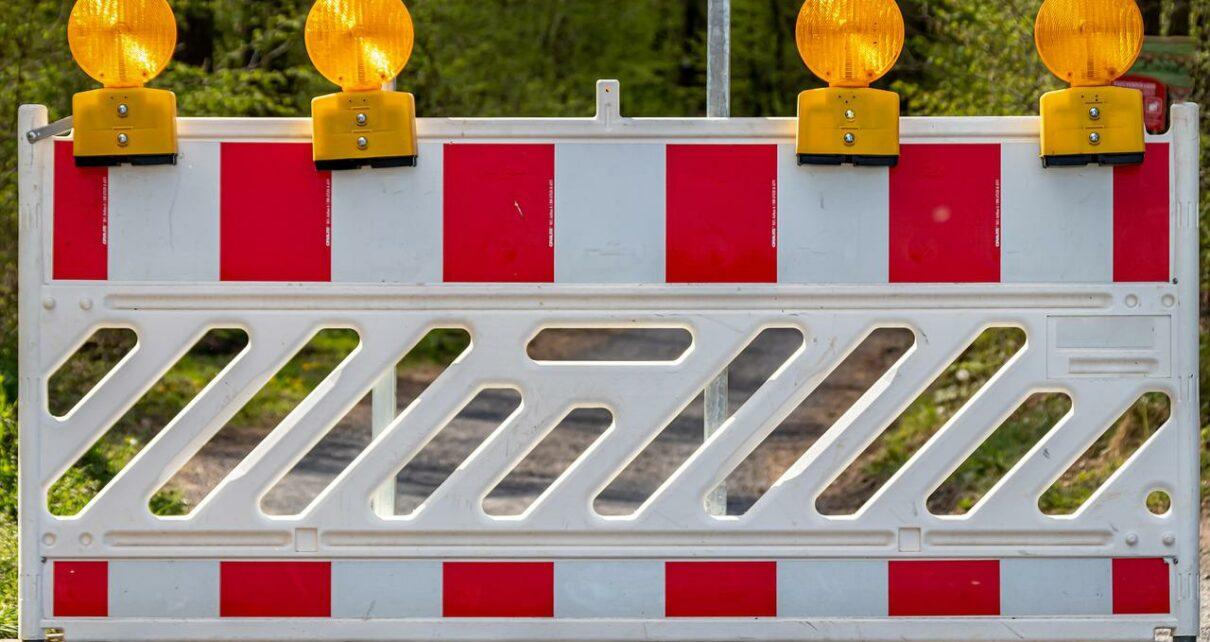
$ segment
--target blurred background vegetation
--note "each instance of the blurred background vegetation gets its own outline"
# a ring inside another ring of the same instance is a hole
[[[587,116],[593,113],[595,79],[618,78],[624,87],[624,113],[631,116],[704,116],[706,0],[407,0],[417,27],[416,51],[399,87],[416,94],[421,116]],[[93,85],[71,62],[64,28],[72,2],[64,0],[6,0],[0,10],[0,556],[0,637],[15,636],[16,396],[17,199],[16,186],[16,108],[23,103],[46,104],[53,120],[69,114],[71,94]],[[899,0],[908,24],[908,44],[898,67],[879,84],[902,93],[905,115],[1010,115],[1035,113],[1039,94],[1061,85],[1040,65],[1032,44],[1032,22],[1041,0]],[[152,85],[177,91],[182,116],[306,116],[310,98],[333,89],[310,67],[301,34],[310,0],[171,0],[180,26],[179,46],[172,66]],[[733,0],[733,115],[738,116],[792,116],[797,92],[820,84],[804,68],[794,47],[794,22],[801,0]],[[976,387],[995,369],[984,367],[1012,347],[1001,341],[981,341],[912,407],[864,469],[872,479],[898,467],[897,460],[932,433],[921,428],[955,413],[962,391]],[[1067,410],[1063,402],[1043,399],[1026,407],[950,480],[957,484],[945,500],[951,506],[969,506],[1015,460],[1003,451],[1053,424],[1041,419]],[[1155,429],[1163,401],[1137,406],[1116,438],[1097,443],[1087,464],[1043,500],[1057,509],[1077,505],[1090,492],[1088,479],[1102,478]],[[1210,4],[1202,0],[1142,0],[1151,35],[1191,35],[1197,44],[1195,101],[1210,104]],[[69,480],[57,485],[52,500],[68,511],[84,490],[102,485],[129,459],[131,443],[119,439],[98,444]],[[265,406],[292,402],[312,384],[304,367]],[[1202,201],[1202,256],[1210,245],[1210,201]],[[1203,351],[1203,426],[1206,415],[1207,353]],[[1210,131],[1204,127],[1204,168],[1210,168]],[[203,382],[209,366],[202,360],[193,370]],[[83,379],[97,374],[86,363],[77,374]],[[168,507],[181,500],[167,495],[159,500]],[[114,346],[90,346],[101,355]],[[1210,173],[1203,169],[1203,189],[1210,183]],[[313,360],[331,359],[319,350]]]

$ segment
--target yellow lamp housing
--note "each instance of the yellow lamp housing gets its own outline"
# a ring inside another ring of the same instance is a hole
[[[162,72],[171,59],[176,43],[176,22],[166,0],[78,0],[69,17],[68,36],[73,58],[88,75],[103,84],[104,88],[77,94],[73,97],[73,151],[77,166],[153,165],[176,164],[178,151],[176,119],[177,107],[175,95],[169,91],[144,88],[144,84]]]
[[[896,166],[899,158],[899,131],[900,99],[897,93],[869,88],[830,87],[802,92],[798,100],[797,152],[799,165],[838,165],[849,163],[860,166]]]
[[[323,170],[415,166],[418,156],[415,101],[413,94],[386,90],[381,88],[394,80],[406,65],[413,47],[414,33],[411,17],[401,0],[317,0],[308,17],[305,34],[308,53],[322,76],[342,88],[341,92],[316,98],[312,101],[313,149],[316,168]]]
[[[317,168],[323,170],[353,169],[366,165],[376,168],[407,166],[415,166],[418,158],[415,103],[413,94],[393,91],[372,90],[363,92],[342,92],[316,98],[311,102],[314,133],[314,157]]]
[[[806,0],[798,17],[796,38],[800,54],[811,71],[829,83],[829,87],[801,92],[798,101],[797,152],[799,165],[838,165],[848,163],[861,166],[896,166],[900,152],[899,130],[900,98],[895,92],[873,89],[869,85],[891,71],[902,50],[905,34],[903,17],[895,0]]]
[[[1145,158],[1145,128],[1143,96],[1139,90],[1113,86],[1113,81],[1129,71],[1141,51],[1143,36],[1143,19],[1135,0],[1046,0],[1041,7],[1035,27],[1036,45],[1044,63],[1057,77],[1071,84],[1070,88],[1047,93],[1041,97],[1041,156],[1044,167],[1065,166],[1140,164]]]

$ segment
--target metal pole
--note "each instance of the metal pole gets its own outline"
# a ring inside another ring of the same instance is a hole
[[[707,116],[713,118],[730,118],[730,52],[731,30],[731,0],[709,0],[708,9],[708,50],[707,73]]]
[[[711,118],[730,118],[730,72],[731,0],[709,0],[708,9],[707,111],[707,116]],[[725,369],[719,376],[708,384],[704,393],[704,437],[707,441],[721,426],[727,418],[729,409],[729,374]],[[726,515],[727,491],[724,483],[720,483],[706,498],[706,511],[713,515]]]

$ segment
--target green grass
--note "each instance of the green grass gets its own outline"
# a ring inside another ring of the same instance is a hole
[[[18,560],[17,527],[10,517],[0,518],[0,639],[17,638],[18,606],[17,588],[18,584]]]

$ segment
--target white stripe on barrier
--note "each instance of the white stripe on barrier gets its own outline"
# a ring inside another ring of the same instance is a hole
[[[219,244],[220,144],[215,142],[186,141],[181,143],[178,166],[118,167],[109,169],[109,278],[115,280],[144,281],[217,281],[219,277]]]
[[[1001,561],[1001,611],[1006,616],[1077,615],[1109,615],[1113,613],[1112,594],[1112,565],[1110,559],[1064,559],[1056,560],[1026,559],[1009,559]]]
[[[778,152],[778,281],[784,283],[887,283],[889,279],[889,171],[885,168],[798,166],[793,145],[780,145]]]
[[[888,595],[887,562],[878,560],[802,560],[779,562],[778,567],[778,615],[784,617],[888,617]]]
[[[652,560],[633,561],[615,560],[611,561],[560,561],[555,564],[555,618],[661,618],[664,614],[664,600],[665,566],[663,562]]]
[[[353,560],[332,562],[332,618],[434,618],[442,616],[442,564],[438,561]]]
[[[110,562],[108,579],[109,593],[109,615],[116,618],[148,617],[181,619],[192,618],[215,618],[219,616],[219,563],[212,561],[148,561],[126,560]]]
[[[1111,282],[1113,278],[1113,168],[1096,167],[1043,169],[1038,161],[1039,146],[1032,143],[1007,143],[1002,145],[1002,281],[1010,282]]]
[[[332,279],[336,282],[425,284],[442,282],[443,222],[441,215],[443,200],[443,145],[439,143],[423,143],[420,147],[420,162],[415,168],[364,169],[353,171],[332,172]]]
[[[555,145],[555,280],[566,283],[659,283],[665,280],[666,230],[665,215],[666,173],[665,144],[612,144],[571,143]]]

